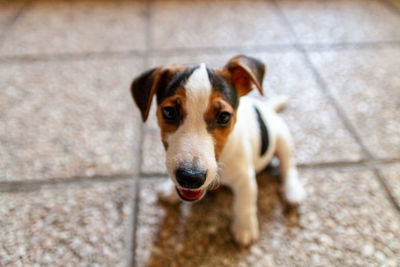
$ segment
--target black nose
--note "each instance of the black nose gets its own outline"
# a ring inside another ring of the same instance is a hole
[[[179,185],[183,187],[184,188],[195,189],[201,187],[204,183],[206,179],[206,171],[193,169],[179,168],[176,172],[176,179]]]

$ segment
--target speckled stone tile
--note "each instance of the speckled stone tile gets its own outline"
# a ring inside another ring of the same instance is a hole
[[[5,28],[9,21],[13,19],[13,15],[14,17],[22,7],[26,2],[27,1],[22,0],[18,0],[16,1],[0,1],[0,42],[2,41],[3,35],[2,35]]]
[[[400,207],[400,163],[395,163],[397,164],[391,164],[383,165],[383,166],[379,168],[382,175],[385,180],[392,195],[396,201],[398,206]]]
[[[400,217],[392,207],[372,172],[358,169],[334,170],[317,170],[300,171],[301,178],[305,183],[309,196],[298,210],[289,209],[281,200],[276,178],[264,173],[258,177],[259,186],[258,215],[261,231],[260,239],[250,248],[241,248],[234,244],[228,229],[232,219],[231,205],[232,195],[225,187],[214,192],[209,192],[203,200],[194,204],[182,204],[174,206],[158,203],[156,189],[161,180],[143,181],[140,197],[137,238],[137,256],[138,266],[350,266],[373,266],[377,265],[396,266],[400,265]]]
[[[139,167],[136,158],[139,146],[140,118],[131,98],[129,88],[134,75],[138,73],[142,66],[142,61],[139,57],[129,59],[119,59],[55,62],[40,62],[24,64],[3,64],[0,69],[0,87],[2,92],[0,96],[0,181],[57,178],[80,176],[127,174],[136,173]]]
[[[327,85],[340,105],[347,115],[365,144],[374,157],[381,158],[400,158],[400,82],[399,70],[400,68],[400,48],[384,48],[372,50],[364,50],[356,51],[352,50],[337,52],[311,53],[311,60],[321,74]]]
[[[5,266],[126,266],[130,237],[129,220],[132,211],[133,189],[131,185],[123,183],[86,186],[70,186],[42,189],[38,191],[14,193],[0,193],[0,238],[1,242],[0,257],[0,265]]]
[[[282,115],[287,122],[295,139],[296,151],[295,155],[299,164],[341,161],[359,161],[362,157],[361,149],[347,131],[332,107],[317,85],[311,73],[302,60],[301,56],[295,52],[286,53],[256,54],[251,54],[267,63],[268,69],[264,83],[264,91],[268,98],[281,94],[289,96],[289,103]],[[146,121],[144,143],[142,172],[159,173],[165,172],[165,157],[155,116],[155,108],[150,113],[149,123]],[[155,57],[150,60],[150,65],[154,66],[169,63],[181,63],[208,62],[212,66],[223,66],[229,58],[235,54],[224,56],[202,56],[198,55],[169,57]]]
[[[308,1],[286,0],[281,1],[277,1],[295,32],[300,42],[307,44],[318,43],[368,42],[383,41],[400,41],[400,17],[393,13],[383,4],[376,0],[330,0],[326,1],[312,0]]]
[[[267,44],[286,44],[291,42],[290,35],[286,28],[280,24],[280,20],[272,4],[267,1],[254,0],[250,1],[236,0],[226,0],[220,1],[210,0],[202,1],[198,0],[194,1],[167,1],[159,0],[154,3],[152,10],[151,24],[152,26],[152,48],[157,49],[186,48],[207,47],[252,46],[259,46]]]
[[[41,0],[35,2],[18,21],[0,49],[0,55],[21,55],[67,53],[77,53],[130,50],[140,50],[145,48],[145,1],[127,1],[123,0],[113,1],[109,0],[99,1],[81,1],[77,0],[69,1],[59,1]]]

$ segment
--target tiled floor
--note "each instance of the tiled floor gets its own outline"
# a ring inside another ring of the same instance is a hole
[[[0,266],[221,266],[400,266],[400,6],[398,0],[301,0],[144,1],[104,0],[100,1],[0,0]],[[291,209],[283,202],[279,187],[279,178],[273,168],[258,175],[260,191],[258,203],[261,237],[251,248],[240,248],[233,242],[229,230],[232,195],[227,187],[211,192],[200,203],[172,206],[160,203],[157,198],[158,187],[165,179],[164,155],[153,113],[146,124],[142,124],[139,113],[130,98],[129,87],[133,78],[148,68],[169,62],[182,63],[206,62],[221,67],[231,56],[243,53],[262,59],[269,67],[263,86],[268,97],[284,94],[290,97],[289,105],[282,114],[294,135],[298,165],[309,196],[299,209]]]

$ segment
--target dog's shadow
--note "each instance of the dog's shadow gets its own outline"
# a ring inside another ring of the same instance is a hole
[[[164,209],[165,215],[155,226],[156,230],[150,233],[154,237],[147,239],[144,233],[142,241],[151,243],[146,246],[142,243],[142,249],[137,252],[139,266],[204,266],[221,266],[236,265],[244,261],[254,253],[254,249],[240,247],[234,241],[229,229],[232,219],[232,193],[228,188],[222,187],[215,191],[208,192],[204,199],[198,203],[190,204],[171,205],[158,202],[158,208]],[[273,231],[275,223],[284,224],[289,228],[298,226],[298,214],[297,209],[290,208],[283,200],[281,195],[279,175],[274,168],[269,168],[257,177],[259,191],[258,200],[258,217],[260,225],[260,238],[253,247],[263,247],[268,239],[269,232]],[[148,255],[140,255],[140,253]]]

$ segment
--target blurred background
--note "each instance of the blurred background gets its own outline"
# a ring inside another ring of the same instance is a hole
[[[396,0],[268,0],[140,1],[104,0],[98,1],[0,0],[0,266],[400,266],[400,2]],[[233,243],[230,231],[232,194],[226,187],[210,193],[200,203],[170,206],[157,202],[157,188],[166,178],[164,155],[153,113],[144,125],[130,95],[129,87],[133,78],[151,67],[167,63],[207,63],[211,66],[223,66],[228,59],[240,53],[257,57],[269,66],[263,86],[267,97],[284,94],[290,97],[289,105],[282,114],[294,135],[299,171],[309,196],[300,209],[294,210],[286,206],[279,190],[280,179],[273,167],[258,176],[260,190],[258,203],[261,237],[251,248],[241,248]]]

